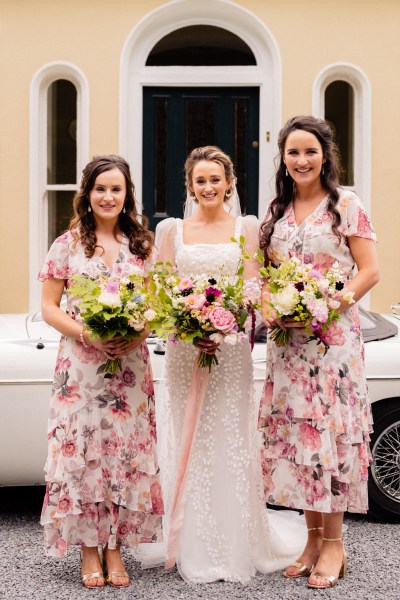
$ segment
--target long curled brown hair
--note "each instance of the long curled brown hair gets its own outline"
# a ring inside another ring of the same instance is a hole
[[[147,220],[144,216],[144,224],[140,223],[136,206],[135,190],[130,171],[129,165],[125,159],[116,155],[103,155],[94,157],[92,161],[87,164],[83,171],[80,187],[73,200],[73,206],[74,214],[69,224],[69,229],[73,235],[75,243],[79,241],[83,246],[86,257],[91,258],[94,254],[96,247],[98,247],[95,230],[96,226],[93,213],[90,209],[89,195],[95,184],[96,179],[101,173],[118,168],[124,176],[126,185],[126,196],[124,206],[125,212],[121,211],[118,216],[118,221],[115,228],[114,234],[121,232],[127,236],[131,253],[139,256],[143,259],[147,258],[151,251],[153,240],[153,234],[146,228]]]
[[[276,195],[270,204],[265,218],[260,230],[260,246],[265,250],[269,245],[276,221],[282,218],[288,205],[293,201],[296,191],[295,185],[291,177],[286,174],[286,166],[283,159],[286,141],[290,133],[297,130],[303,130],[315,135],[321,145],[325,161],[320,175],[322,185],[329,193],[327,209],[332,218],[332,231],[340,239],[338,228],[340,221],[340,215],[336,207],[339,197],[340,173],[341,173],[339,153],[331,127],[324,120],[311,116],[297,116],[288,120],[279,133],[278,142],[279,153],[276,159],[277,166],[275,180],[275,187]]]

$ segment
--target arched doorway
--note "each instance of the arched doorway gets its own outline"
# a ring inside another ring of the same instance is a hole
[[[255,142],[257,158],[251,162],[256,165],[258,173],[252,175],[258,182],[256,191],[251,193],[254,207],[250,213],[262,215],[270,194],[269,185],[273,178],[273,161],[276,137],[281,124],[281,61],[275,40],[262,22],[254,15],[236,4],[223,0],[205,0],[195,5],[189,0],[176,0],[148,14],[132,31],[123,50],[121,60],[121,91],[120,150],[130,162],[135,180],[139,202],[143,199],[146,185],[144,178],[154,165],[153,159],[143,155],[143,141],[148,136],[144,117],[147,88],[161,89],[179,88],[204,91],[211,95],[222,88],[230,88],[232,93],[247,92],[251,88],[259,97],[259,117],[256,125],[257,135],[249,137],[250,143]],[[169,51],[168,63],[176,50],[166,43],[174,38],[174,32],[195,26],[220,28],[235,37],[236,60],[245,47],[244,55],[251,56],[251,63],[227,64],[221,60],[213,64],[200,65],[172,64],[155,66],[152,61],[160,42],[164,43],[164,59]],[[169,152],[172,148],[168,139],[165,143],[165,152]],[[235,161],[234,151],[226,148]],[[182,193],[179,193],[178,203],[182,201]],[[186,148],[181,156],[185,157]]]
[[[243,214],[258,214],[259,87],[165,87],[149,86],[143,88],[143,213],[150,218],[150,225],[153,230],[158,222],[167,216],[182,217],[185,194],[183,165],[187,155],[193,148],[206,145],[216,145],[232,157],[236,170],[238,191]],[[255,58],[250,48],[237,36],[223,29],[211,26],[198,25],[179,29],[162,38],[149,54],[146,65],[157,66],[184,66],[255,65]]]

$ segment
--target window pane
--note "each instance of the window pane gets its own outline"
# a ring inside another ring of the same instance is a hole
[[[187,127],[186,150],[186,156],[195,148],[203,146],[215,144],[215,127],[216,105],[216,100],[211,98],[186,99],[186,119]]]
[[[66,80],[57,80],[48,88],[48,134],[47,139],[48,157],[48,176],[47,178],[48,184],[57,184],[76,183],[77,161],[76,136],[77,110],[77,92],[75,86],[70,82]]]
[[[342,181],[343,185],[351,186],[354,185],[354,160],[353,156],[354,140],[354,94],[353,89],[347,82],[341,81],[335,81],[328,86],[325,92],[325,119],[330,122],[335,132],[335,137],[340,151],[343,170]]]
[[[166,146],[167,124],[167,108],[168,100],[165,98],[157,98],[154,107],[155,113],[154,117],[155,123],[155,156],[154,158],[156,162],[155,169],[155,213],[166,214],[166,181],[167,177],[166,168],[167,163]]]
[[[234,164],[236,165],[237,189],[239,195],[242,213],[246,214],[247,194],[246,196],[247,186],[247,168],[247,131],[248,127],[247,122],[247,101],[243,100],[236,100],[234,104]]]
[[[256,61],[253,53],[249,47],[241,38],[226,30],[218,27],[202,25],[195,25],[182,28],[175,31],[162,38],[153,48],[147,59],[146,66],[159,66],[174,65],[197,66],[236,65],[256,65]]]
[[[62,234],[68,227],[68,225],[73,213],[72,202],[74,195],[74,191],[48,191],[48,221],[49,225],[48,232],[49,248],[55,238]]]

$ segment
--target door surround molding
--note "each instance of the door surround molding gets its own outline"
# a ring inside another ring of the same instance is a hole
[[[147,85],[155,86],[210,87],[228,87],[254,86],[260,88],[259,177],[259,217],[263,216],[267,202],[271,196],[274,171],[273,160],[277,145],[277,135],[281,126],[281,59],[279,49],[275,39],[263,22],[251,12],[228,0],[204,0],[200,3],[195,3],[191,0],[174,0],[147,14],[131,31],[122,50],[120,68],[120,119],[119,140],[120,152],[130,163],[137,193],[139,210],[141,210],[142,180],[143,100],[142,88]],[[160,39],[177,29],[200,24],[219,27],[230,31],[242,39],[252,50],[257,64],[253,66],[229,66],[201,67],[183,66],[149,67],[145,64],[150,51]],[[266,131],[270,134],[267,142]]]

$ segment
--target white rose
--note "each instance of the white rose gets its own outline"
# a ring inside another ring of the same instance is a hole
[[[221,334],[216,332],[210,335],[209,338],[210,339],[216,343],[220,344],[221,343],[223,342],[224,338],[225,337]],[[203,320],[204,322],[204,319]]]
[[[144,318],[148,321],[149,321],[153,320],[156,316],[156,312],[152,309],[149,309],[144,312]]]
[[[331,298],[328,302],[328,304],[330,308],[335,310],[335,309],[339,308],[341,303],[339,301],[332,299]]]
[[[300,302],[300,297],[299,293],[296,288],[292,284],[288,284],[284,289],[280,291],[275,294],[271,294],[271,301],[275,309],[282,315],[288,315],[292,314],[296,306]]]
[[[226,343],[233,346],[234,345],[236,345],[238,338],[237,334],[229,334],[224,337],[225,344]]]
[[[102,292],[97,299],[99,303],[105,306],[114,307],[122,306],[121,305],[121,300],[119,294],[115,294],[108,292]]]

